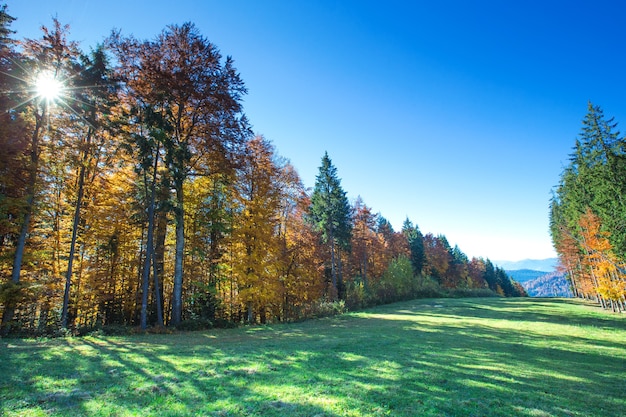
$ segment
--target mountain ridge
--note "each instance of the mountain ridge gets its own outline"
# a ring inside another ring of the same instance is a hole
[[[527,270],[547,272],[553,272],[557,269],[558,263],[558,258],[554,258],[538,259],[526,259],[518,261],[505,261],[507,260],[494,261],[494,265],[495,264],[508,271]]]
[[[572,298],[573,295],[569,281],[566,278],[564,272],[553,272],[551,273],[544,274],[536,278],[521,283],[521,284],[527,292],[530,297],[559,297]]]

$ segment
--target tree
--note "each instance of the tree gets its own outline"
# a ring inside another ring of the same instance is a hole
[[[382,248],[377,243],[378,237],[376,233],[376,218],[372,213],[370,208],[365,205],[360,196],[356,199],[352,221],[353,226],[352,231],[351,252],[351,256],[354,266],[354,272],[363,282],[366,287],[368,283],[368,272],[371,279],[374,274],[370,267],[373,261],[372,257],[378,255],[376,252],[380,252]]]
[[[424,270],[426,274],[431,276],[439,281],[440,284],[444,283],[444,279],[451,263],[450,246],[445,237],[441,235],[435,236],[429,233],[424,238],[424,243],[425,263]]]
[[[327,246],[330,252],[330,260],[331,280],[333,292],[332,298],[338,296],[342,298],[342,287],[340,267],[340,260],[338,254],[338,249],[348,250],[352,232],[351,209],[346,194],[341,186],[340,180],[337,176],[337,170],[326,152],[322,159],[322,165],[320,166],[311,200],[310,218],[316,230],[320,231],[323,243]]]
[[[469,270],[468,268],[469,260],[466,254],[462,252],[458,245],[456,245],[449,251],[451,259],[450,267],[446,275],[446,286],[453,288],[465,288],[469,286]]]
[[[282,187],[278,180],[281,168],[276,161],[273,146],[260,135],[248,142],[238,182],[237,199],[239,203],[238,213],[233,232],[233,242],[236,247],[233,271],[238,278],[239,297],[246,307],[248,322],[255,322],[255,309],[259,311],[262,323],[266,321],[266,313],[268,306],[281,306],[280,285],[278,278],[278,261],[280,249],[277,233],[279,224],[282,198]]]
[[[217,48],[202,36],[193,24],[186,23],[181,26],[168,26],[154,42],[139,42],[132,38],[122,39],[118,32],[110,41],[116,50],[124,80],[140,101],[152,107],[152,111],[160,114],[164,130],[167,134],[164,142],[165,158],[175,194],[174,213],[176,224],[176,242],[171,324],[178,325],[182,321],[183,259],[185,255],[185,225],[184,186],[188,177],[202,173],[206,174],[232,161],[232,155],[248,133],[247,123],[243,114],[241,102],[246,90],[229,56],[222,64],[222,58]]]
[[[9,37],[14,33],[10,28],[10,24],[16,19],[7,13],[7,6],[3,4],[0,8],[0,92],[0,149],[0,207],[0,256],[13,248],[18,226],[15,219],[20,211],[20,201],[25,192],[20,180],[26,165],[24,161],[27,152],[28,142],[26,129],[27,125],[21,116],[12,111],[21,100],[5,93],[15,91],[16,79],[13,73],[18,70],[13,63],[17,60],[17,53],[14,48],[14,41]],[[11,280],[4,282],[5,270],[4,265],[0,264],[0,295],[0,301],[4,306],[0,332],[5,335],[10,329],[9,324],[13,318],[15,306],[20,295],[19,274],[13,275]]]
[[[626,141],[620,136],[614,119],[606,119],[601,108],[589,103],[581,131],[576,141],[569,165],[564,169],[550,205],[550,229],[554,246],[559,254],[561,265],[567,272],[575,294],[582,297],[595,298],[605,307],[607,299],[613,307],[621,308],[626,302],[620,288],[622,265],[626,256],[626,205],[624,199],[626,192]]]
[[[624,308],[623,301],[626,294],[626,282],[621,271],[625,269],[624,263],[619,261],[613,252],[613,247],[609,241],[610,233],[602,228],[601,219],[589,209],[580,219],[580,227],[581,243],[584,255],[583,262],[584,268],[588,270],[597,293],[603,305],[606,299],[611,305],[614,311],[616,308],[621,311]]]
[[[323,295],[324,273],[323,261],[324,257],[323,248],[320,244],[319,232],[315,231],[307,218],[311,204],[310,200],[293,167],[287,165],[283,171],[286,175],[289,192],[285,196],[282,219],[282,225],[280,229],[281,252],[279,264],[281,281],[284,289],[284,304],[283,313],[285,318],[299,319],[306,316],[309,308]]]
[[[488,284],[485,280],[486,264],[483,258],[472,258],[468,265],[468,272],[470,284],[470,288],[488,288]]]
[[[407,217],[403,225],[402,231],[408,242],[410,253],[410,260],[415,275],[421,275],[424,267],[425,258],[424,243],[424,238],[417,225],[414,226],[410,220]]]
[[[38,40],[26,40],[23,44],[23,50],[22,59],[13,77],[22,81],[22,85],[17,85],[15,90],[32,90],[34,86],[27,83],[38,83],[43,78],[59,83],[63,80],[69,82],[71,71],[78,53],[78,49],[76,44],[67,40],[69,26],[63,26],[54,18],[52,30],[42,26],[43,36]],[[25,165],[25,169],[27,178],[24,191],[25,199],[23,208],[19,214],[21,221],[19,235],[16,242],[11,275],[11,282],[15,285],[19,284],[26,245],[35,208],[38,189],[42,148],[45,130],[50,125],[50,107],[55,98],[47,95],[40,91],[33,96],[19,109],[25,119],[33,120],[27,129],[31,129],[28,150],[29,158]],[[11,302],[6,304],[3,314],[2,325],[3,331],[8,331],[8,327],[13,318],[14,306]]]
[[[110,114],[110,109],[113,104],[114,86],[109,79],[111,75],[104,49],[101,45],[89,56],[82,56],[82,64],[75,64],[73,80],[74,86],[73,92],[74,100],[70,103],[73,114],[78,116],[83,127],[73,146],[79,154],[76,160],[78,167],[78,174],[69,253],[65,279],[65,286],[61,317],[61,328],[67,328],[70,299],[70,289],[73,270],[73,264],[76,254],[76,247],[85,191],[88,182],[92,182],[97,174],[99,165],[106,159],[107,153],[112,153],[112,146],[104,146],[108,136],[106,114]]]

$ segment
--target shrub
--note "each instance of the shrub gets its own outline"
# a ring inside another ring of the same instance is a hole
[[[177,330],[186,331],[194,331],[205,330],[209,329],[213,327],[213,323],[209,320],[205,318],[194,318],[182,321],[176,328]]]
[[[413,287],[412,294],[414,298],[439,298],[444,297],[447,295],[437,282],[433,279],[429,277],[417,276],[414,281]]]
[[[96,332],[101,333],[106,336],[120,336],[129,335],[134,332],[132,327],[128,326],[115,324],[105,325]]]
[[[363,282],[359,280],[352,281],[354,282],[349,282],[346,286],[346,298],[345,302],[346,306],[349,310],[355,310],[367,307],[371,304],[371,297],[368,293]]]
[[[312,305],[311,314],[312,317],[317,317],[317,318],[333,316],[342,314],[347,311],[345,302],[344,300],[334,301],[320,300]]]

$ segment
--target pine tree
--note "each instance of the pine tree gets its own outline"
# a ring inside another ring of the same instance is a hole
[[[414,225],[407,217],[403,225],[402,232],[407,239],[410,251],[410,259],[413,270],[415,276],[421,275],[424,265],[425,260],[424,243],[424,238],[417,225]]]
[[[594,298],[604,305],[608,298],[614,307],[624,305],[626,299],[619,287],[623,281],[621,264],[626,256],[626,171],[626,141],[620,136],[614,119],[606,119],[601,108],[590,103],[568,165],[563,172],[550,204],[550,227],[553,243],[559,255],[562,266],[567,272],[575,294],[582,297]],[[596,223],[602,225],[602,233],[606,233],[605,243],[611,247],[611,251],[595,249],[591,242],[597,241],[595,232],[589,232]]]
[[[320,231],[323,243],[328,246],[330,253],[331,282],[334,293],[342,299],[342,276],[340,270],[339,250],[348,250],[352,232],[351,213],[351,208],[345,193],[341,186],[340,180],[337,175],[337,170],[326,152],[322,159],[322,165],[320,166],[311,200],[310,218],[316,229]]]

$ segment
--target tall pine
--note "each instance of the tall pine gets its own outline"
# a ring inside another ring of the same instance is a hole
[[[310,218],[315,228],[321,233],[322,241],[327,246],[330,253],[330,266],[331,280],[334,294],[338,294],[339,298],[343,298],[342,281],[340,268],[341,263],[338,249],[348,250],[352,232],[351,209],[345,192],[341,186],[341,182],[337,175],[337,170],[326,152],[323,157],[311,199]]]

